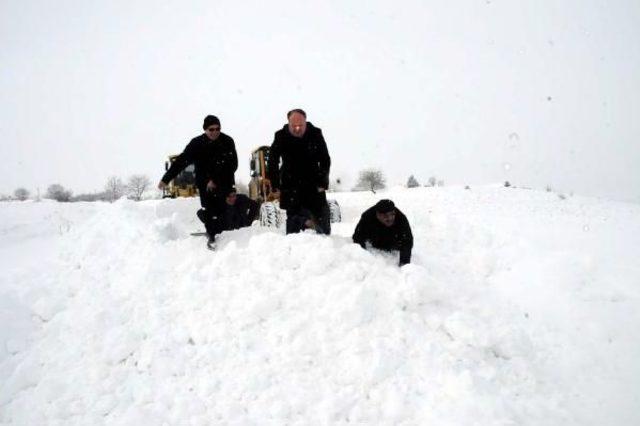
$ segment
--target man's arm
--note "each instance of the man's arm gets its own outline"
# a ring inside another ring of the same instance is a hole
[[[399,266],[402,266],[406,264],[409,264],[411,259],[411,254],[412,248],[408,248],[404,247],[406,248],[401,248],[399,254]]]
[[[362,248],[366,248],[366,242],[368,234],[366,230],[367,229],[364,216],[362,216],[355,229],[352,239],[354,243],[359,244]]]
[[[399,243],[399,266],[410,263],[413,244],[413,238],[410,226],[406,216],[402,215],[399,218],[400,231],[398,235]]]
[[[318,181],[318,187],[328,189],[329,185],[329,176],[331,163],[331,159],[321,130],[318,128],[318,142],[319,146],[318,157],[319,172]]]
[[[193,139],[185,148],[183,152],[173,161],[170,167],[166,172],[161,179],[161,183],[167,184],[178,175],[181,171],[185,169],[188,165],[193,163],[195,157],[196,147],[196,143]]]
[[[230,140],[230,147],[231,157],[230,168],[234,174],[236,170],[237,172],[238,164],[238,159],[234,141],[233,138],[229,138]]]
[[[274,136],[274,141],[270,147],[269,156],[267,167],[267,174],[270,181],[272,190],[277,191],[280,187],[280,173],[279,166],[281,155],[281,144],[277,137],[277,132],[275,138]]]

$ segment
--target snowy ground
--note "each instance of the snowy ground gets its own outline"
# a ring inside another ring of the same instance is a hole
[[[640,206],[575,196],[563,200],[553,193],[497,187],[475,188],[422,188],[381,193],[333,193],[342,206],[344,223],[335,224],[332,237],[303,234],[286,236],[281,232],[255,227],[223,234],[218,252],[205,250],[205,239],[188,235],[201,228],[194,215],[196,200],[96,203],[14,202],[0,205],[0,423],[24,425],[301,424],[564,425],[640,425],[640,269],[637,260],[640,237]],[[366,252],[349,240],[360,213],[380,198],[391,197],[410,220],[416,242],[412,264],[398,269],[396,256]]]

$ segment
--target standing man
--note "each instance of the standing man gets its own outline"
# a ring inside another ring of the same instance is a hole
[[[391,200],[383,199],[363,213],[353,235],[353,241],[366,249],[368,244],[374,248],[387,251],[395,250],[399,250],[399,266],[410,263],[412,247],[413,247],[413,237],[409,223],[405,215],[397,208]]]
[[[201,135],[194,138],[188,143],[184,150],[175,160],[159,182],[158,188],[162,189],[185,168],[194,163],[196,184],[203,209],[198,212],[198,216],[204,223],[209,238],[208,245],[212,249],[215,236],[223,230],[223,218],[226,196],[235,183],[234,174],[238,165],[237,155],[233,138],[221,132],[220,120],[215,116],[209,115],[204,118],[203,128],[205,132]]]
[[[315,229],[317,233],[330,234],[330,224],[329,209],[326,199],[326,193],[329,183],[329,173],[331,161],[321,129],[306,121],[306,113],[301,109],[294,109],[287,113],[288,124],[276,132],[270,150],[268,164],[268,173],[272,191],[279,195],[281,208],[285,209],[287,213],[286,234],[299,232],[305,229]]]

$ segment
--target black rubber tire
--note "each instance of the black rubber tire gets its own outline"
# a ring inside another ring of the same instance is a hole
[[[260,216],[260,222],[261,226],[270,227],[278,227],[278,219],[277,208],[274,203],[268,202],[261,204],[259,218]]]

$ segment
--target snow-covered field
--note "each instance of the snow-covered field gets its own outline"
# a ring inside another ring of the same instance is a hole
[[[640,425],[640,278],[640,206],[574,196],[563,200],[553,193],[500,187],[464,188],[393,189],[385,193],[332,193],[342,206],[344,223],[334,225],[333,236],[295,235],[257,227],[224,233],[215,254],[205,249],[205,239],[189,235],[202,228],[194,216],[197,200],[97,203],[13,202],[0,204],[0,423],[22,425],[68,424],[87,425],[335,424],[532,425]],[[349,240],[360,213],[380,198],[392,198],[410,220],[416,241],[412,264],[398,269],[396,255],[366,252]]]

